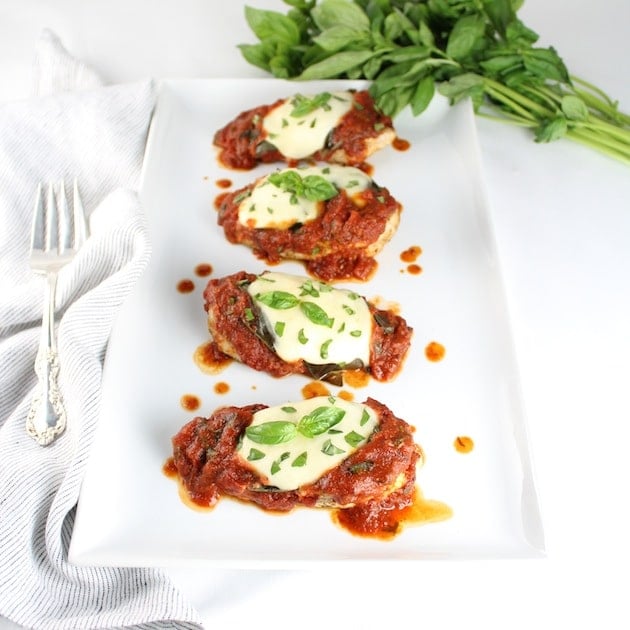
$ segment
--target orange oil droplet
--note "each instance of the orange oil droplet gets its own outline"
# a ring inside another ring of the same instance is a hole
[[[414,263],[413,264],[409,264],[407,267],[407,272],[412,275],[418,275],[423,272],[422,271],[422,267]]]
[[[404,262],[410,263],[415,262],[422,253],[422,249],[418,246],[415,245],[410,247],[403,251],[400,255],[400,259]]]
[[[430,361],[435,362],[439,361],[443,359],[446,351],[443,345],[438,342],[432,341],[426,346],[425,350],[425,354],[426,358]]]
[[[356,388],[361,388],[366,386],[369,384],[370,378],[369,374],[367,372],[360,370],[346,370],[343,375],[344,383],[348,386]]]
[[[177,291],[181,293],[191,293],[195,288],[194,282],[189,279],[183,279],[178,282],[177,287]]]
[[[305,399],[310,399],[319,396],[325,396],[330,395],[330,391],[322,382],[318,381],[312,381],[305,385],[302,389],[302,394]]]
[[[219,382],[214,385],[214,389],[215,393],[222,395],[228,393],[230,389],[230,387],[227,383],[223,382]]]
[[[216,185],[216,186],[224,189],[229,188],[232,186],[232,182],[230,179],[226,178],[222,178],[215,181]]]
[[[395,150],[400,151],[406,151],[410,148],[411,144],[410,142],[404,139],[396,137],[393,142],[392,146]]]
[[[190,394],[184,394],[180,399],[180,403],[183,408],[189,411],[193,411],[197,410],[200,406],[200,400],[197,396]]]
[[[458,436],[454,441],[454,448],[460,453],[468,453],[472,451],[474,447],[474,441],[470,437],[466,436]]]
[[[213,271],[213,266],[208,263],[201,263],[195,266],[194,272],[197,276],[202,277],[206,277],[210,275]]]

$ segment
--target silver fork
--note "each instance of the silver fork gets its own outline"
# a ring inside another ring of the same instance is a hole
[[[38,378],[38,385],[26,421],[26,432],[41,445],[50,445],[66,428],[66,411],[58,385],[59,364],[56,345],[55,324],[55,301],[58,272],[71,261],[88,236],[84,212],[75,179],[73,189],[73,202],[71,211],[67,201],[64,182],[49,183],[47,187],[41,184],[37,188],[31,240],[30,265],[34,272],[45,276],[44,306],[42,322],[42,332],[35,367]]]

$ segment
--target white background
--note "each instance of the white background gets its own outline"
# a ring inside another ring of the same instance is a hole
[[[630,331],[630,169],[566,141],[548,145],[535,145],[525,132],[478,119],[480,143],[512,321],[546,537],[546,560],[456,561],[390,566],[364,566],[354,571],[276,572],[173,571],[173,576],[204,614],[208,628],[250,624],[258,628],[321,627],[371,628],[405,626],[439,628],[568,628],[572,626],[612,629],[629,627],[627,571],[630,559],[628,493],[630,438]],[[43,27],[54,29],[71,52],[94,66],[109,83],[151,77],[251,77],[263,74],[243,61],[235,44],[254,41],[243,18],[243,2],[210,0],[91,0],[0,0],[0,101],[29,96],[33,45]],[[527,0],[519,13],[524,22],[540,34],[542,44],[555,46],[573,73],[598,85],[620,101],[622,110],[630,112],[630,2],[626,0]],[[286,10],[281,1],[252,2],[256,6]],[[328,596],[347,605],[331,608],[325,603]]]

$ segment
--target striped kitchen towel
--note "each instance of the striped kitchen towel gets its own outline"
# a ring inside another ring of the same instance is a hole
[[[149,261],[150,245],[137,193],[146,136],[156,98],[153,81],[105,87],[91,69],[70,56],[53,33],[46,31],[39,42],[35,73],[37,97],[0,106],[0,616],[30,628],[200,628],[200,617],[162,571],[152,569],[79,567],[68,564],[67,553],[82,476],[98,419],[102,365],[110,329],[118,308]],[[58,346],[61,366],[60,379],[68,414],[67,431],[49,447],[38,446],[25,432],[25,420],[35,385],[34,362],[41,325],[43,280],[33,275],[28,265],[29,235],[36,184],[41,180],[78,178],[84,205],[90,212],[91,235],[84,249],[60,275],[57,296]]]

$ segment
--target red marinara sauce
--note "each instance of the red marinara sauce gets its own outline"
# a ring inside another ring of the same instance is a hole
[[[339,121],[329,135],[325,146],[309,157],[319,161],[336,161],[357,166],[364,163],[370,151],[369,144],[371,140],[380,136],[384,130],[393,130],[392,119],[376,109],[374,102],[368,91],[353,91],[353,106]],[[215,133],[214,143],[219,149],[219,162],[224,166],[235,169],[252,169],[259,163],[266,163],[282,161],[293,163],[294,161],[282,155],[269,140],[263,126],[264,117],[273,109],[283,104],[287,99],[279,99],[273,103],[253,108],[241,113],[233,120]],[[337,152],[343,152],[343,160],[337,158]]]
[[[423,453],[413,440],[413,428],[376,400],[369,399],[364,402],[379,414],[379,425],[366,444],[357,449],[336,467],[326,472],[316,481],[293,490],[280,490],[268,485],[237,451],[240,436],[251,422],[255,412],[264,409],[266,405],[250,405],[243,407],[225,407],[217,409],[210,418],[196,418],[185,425],[173,439],[173,455],[163,466],[164,473],[179,480],[187,501],[200,507],[211,508],[223,497],[230,497],[254,504],[269,512],[288,512],[299,506],[333,509],[333,518],[340,526],[357,535],[386,539],[400,533],[404,524],[446,518],[450,515],[448,508],[436,502],[423,502],[415,484],[416,464]]]

